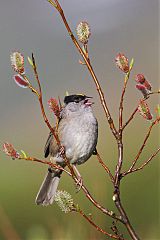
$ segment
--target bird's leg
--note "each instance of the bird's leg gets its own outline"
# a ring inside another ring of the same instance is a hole
[[[59,154],[62,158],[65,153],[65,150],[64,146],[60,146],[59,150]]]
[[[76,166],[76,165],[73,164],[73,168],[76,173],[77,177],[77,184],[76,182],[77,188],[77,192],[79,192],[83,184],[83,180],[81,175]]]

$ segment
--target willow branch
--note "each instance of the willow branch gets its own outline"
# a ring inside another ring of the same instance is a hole
[[[126,73],[124,81],[124,85],[121,96],[119,110],[119,131],[121,135],[122,130],[123,120],[123,107],[124,97],[126,90],[127,85],[130,75],[130,73],[132,69],[133,65],[131,65],[128,73]]]
[[[137,106],[129,118],[126,122],[122,127],[122,132],[128,124],[129,124],[134,117],[138,110],[138,108]]]
[[[91,218],[90,218],[85,214],[84,213],[82,210],[77,211],[81,214],[80,215],[84,217],[95,229],[96,227],[96,230],[113,239],[119,239],[124,240],[124,237],[123,239],[116,235],[114,235],[110,233],[109,233],[102,229],[91,220]]]
[[[156,91],[155,91],[148,93],[148,95],[159,94],[160,94],[160,90]]]
[[[47,165],[48,165],[53,168],[64,171],[65,172],[70,176],[72,176],[72,174],[60,166],[61,165],[53,164],[52,162],[44,160],[42,160],[32,157],[22,157],[22,156],[16,159],[29,161],[41,163]]]
[[[108,174],[112,182],[113,184],[114,182],[114,178],[110,171],[110,170],[103,161],[100,156],[98,152],[97,151],[97,155],[96,155],[99,162]]]
[[[34,55],[32,53],[33,68],[35,76],[36,79],[39,87],[39,92],[38,99],[40,104],[41,110],[43,117],[44,120],[48,127],[52,133],[59,147],[62,151],[61,150],[61,154],[66,164],[70,170],[73,177],[77,176],[76,175],[70,163],[65,154],[65,150],[63,146],[61,145],[58,135],[55,130],[56,129],[52,128],[46,115],[43,104],[42,93],[41,86],[37,70],[37,67],[35,61]]]
[[[113,201],[114,201],[117,208],[123,218],[125,222],[124,224],[128,231],[128,232],[133,240],[139,240],[139,238],[135,231],[134,230],[130,222],[124,209],[121,203],[120,194],[120,192],[118,188],[114,190],[116,191],[115,192],[113,196]]]
[[[107,105],[106,101],[104,97],[104,94],[101,87],[96,75],[91,65],[90,61],[87,56],[82,49],[79,44],[72,32],[67,21],[63,11],[60,5],[58,0],[55,0],[55,2],[51,1],[53,0],[48,0],[49,3],[57,9],[60,15],[67,30],[70,37],[71,37],[72,41],[82,57],[93,79],[96,86],[96,88],[98,92],[102,106],[106,115],[110,128],[113,134],[117,141],[118,137],[118,134],[116,129],[112,118]]]
[[[88,190],[83,184],[81,188],[82,189],[86,196],[92,203],[97,208],[102,212],[107,215],[123,223],[123,220],[121,216],[117,216],[114,212],[107,209],[102,206],[97,202],[96,201],[91,195]],[[50,167],[58,169],[64,171],[66,173],[71,177],[72,177],[76,184],[77,182],[78,184],[78,180],[76,176],[74,176],[69,172],[60,166],[52,163],[53,162],[38,159],[33,157],[22,157],[22,156],[16,159],[29,161],[36,162],[43,164],[51,166]]]
[[[143,143],[141,147],[138,152],[138,153],[135,158],[131,166],[127,172],[132,170],[134,167],[141,154],[144,149],[144,148],[146,145],[147,140],[148,140],[152,130],[153,126],[157,124],[160,120],[160,117],[158,118],[153,122],[152,123],[150,127],[149,128]]]
[[[118,143],[120,138],[119,134],[116,129],[112,118],[106,103],[103,92],[100,85],[98,80],[95,74],[90,62],[78,43],[71,30],[65,17],[62,9],[58,1],[59,0],[55,0],[54,4],[52,0],[48,0],[58,11],[60,14],[66,28],[74,44],[83,58],[90,73],[93,79],[97,89],[101,102],[103,108],[107,118],[111,131]],[[124,223],[128,230],[130,235],[133,236],[133,239],[138,239],[138,238],[134,232],[131,225],[130,224],[128,220],[126,225],[126,223]],[[121,169],[121,165],[120,163],[120,167]]]
[[[138,106],[137,106],[129,118],[126,122],[122,127],[122,132],[131,121],[134,117],[135,115],[138,111]],[[156,91],[153,92],[149,93],[148,93],[147,97],[143,98],[142,101],[146,101],[149,97],[150,95],[159,94],[160,92],[160,90]]]
[[[127,170],[129,171],[123,173],[122,176],[123,177],[131,173],[136,172],[143,169],[144,167],[148,165],[155,156],[160,152],[160,148],[158,148],[157,151],[150,156],[147,161],[146,161],[139,167],[131,170]]]
[[[120,179],[119,177],[121,173],[121,170],[123,162],[123,146],[122,139],[121,139],[118,144],[118,161],[115,172],[115,176],[114,180],[115,178],[114,184],[115,188],[119,188],[120,183]]]

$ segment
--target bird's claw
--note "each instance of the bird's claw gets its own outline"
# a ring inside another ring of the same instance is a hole
[[[61,157],[65,154],[65,150],[64,146],[60,146],[59,150],[59,154]]]
[[[80,176],[77,178],[76,187],[77,190],[75,191],[78,193],[81,189],[83,185],[83,180],[81,176]]]

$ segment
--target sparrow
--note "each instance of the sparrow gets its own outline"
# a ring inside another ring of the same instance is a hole
[[[91,98],[81,94],[75,94],[73,95],[65,96],[64,101],[64,106],[60,113],[60,118],[57,129],[58,134],[61,145],[65,150],[65,154],[67,158],[73,167],[84,163],[90,158],[92,154],[96,156],[96,148],[98,137],[98,124],[97,120],[94,115],[92,109],[92,105]],[[52,204],[54,200],[55,195],[60,179],[63,170],[55,169],[49,167],[47,173],[38,193],[35,201],[37,205],[41,205],[46,206]],[[51,132],[50,133],[45,146],[44,153],[46,159],[49,155],[52,157],[49,159],[64,168],[66,165],[63,158],[58,145]]]

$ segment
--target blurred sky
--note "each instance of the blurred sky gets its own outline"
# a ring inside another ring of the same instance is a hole
[[[39,106],[35,96],[30,91],[17,87],[12,78],[13,72],[10,66],[10,53],[15,50],[21,51],[25,57],[31,56],[32,51],[35,55],[44,95],[44,104],[47,110],[47,100],[51,97],[56,97],[59,95],[62,100],[66,90],[70,93],[83,93],[93,96],[95,102],[94,109],[100,124],[99,148],[102,153],[106,154],[106,138],[110,139],[108,145],[110,150],[114,141],[109,131],[99,100],[94,84],[86,68],[78,64],[79,56],[68,35],[57,12],[48,4],[46,0],[14,0],[10,1],[0,0],[0,110],[1,114],[0,119],[0,143],[7,141],[12,143],[19,149],[23,149],[32,156],[43,157],[43,148],[49,131],[43,122],[40,112]],[[135,90],[134,76],[138,73],[144,73],[147,78],[153,85],[153,89],[157,89],[159,84],[158,79],[159,20],[159,0],[101,0],[97,1],[93,0],[67,0],[69,1],[60,0],[61,4],[63,8],[73,32],[80,21],[85,20],[90,24],[92,33],[89,44],[90,55],[93,66],[103,88],[109,108],[114,117],[117,117],[118,102],[123,81],[123,74],[115,67],[114,59],[117,53],[122,52],[131,60],[132,56],[135,60],[135,64],[127,92],[125,102],[125,116],[128,117],[135,107],[141,94]],[[42,179],[42,175],[45,171],[45,167],[37,165],[32,167],[30,163],[15,163],[8,161],[4,154],[0,153],[1,162],[0,175],[0,183],[5,183],[7,187],[1,186],[3,194],[1,201],[8,212],[12,204],[9,193],[11,183],[15,181],[14,176],[23,178],[24,187],[33,187],[30,202],[26,201],[25,204],[29,204],[34,203],[34,197]],[[144,121],[141,116],[137,116],[135,123],[130,127],[125,140],[128,148],[129,155],[133,153],[133,145],[138,150],[138,145],[143,138],[142,132],[146,130],[150,123]],[[155,130],[151,140],[150,150],[158,144],[158,132]],[[158,101],[158,97],[156,96],[149,101],[153,111],[155,106]],[[26,59],[26,66],[27,72],[35,84],[30,67]],[[28,179],[28,175],[31,175],[31,179],[35,179],[35,185]],[[48,110],[48,115],[53,122],[51,113]],[[7,170],[10,174],[10,178],[5,176]],[[15,200],[20,195],[14,194]],[[115,162],[112,162],[111,168],[115,166]],[[21,172],[25,165],[25,173]],[[87,169],[86,166],[81,169]],[[36,176],[33,174],[36,170]],[[7,191],[7,197],[4,196]],[[18,223],[15,223],[18,229]],[[19,194],[17,188],[16,193]]]

